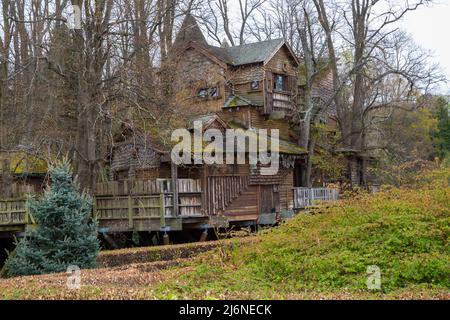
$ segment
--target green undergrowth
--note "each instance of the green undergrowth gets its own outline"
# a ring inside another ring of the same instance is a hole
[[[302,213],[278,227],[260,233],[256,242],[240,245],[236,240],[236,246],[220,248],[199,257],[190,264],[190,271],[151,290],[159,298],[201,298],[251,297],[260,298],[287,297],[311,292],[318,293],[343,293],[389,295],[410,290],[436,290],[449,293],[450,283],[450,264],[448,243],[450,215],[450,189],[448,185],[450,170],[446,169],[424,175],[418,184],[407,188],[386,187],[377,194],[361,194],[351,199],[343,200],[333,206],[322,209],[320,214]],[[381,272],[381,289],[373,291],[367,288],[368,266],[377,266]]]

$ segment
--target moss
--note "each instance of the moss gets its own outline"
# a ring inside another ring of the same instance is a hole
[[[20,175],[26,174],[31,175],[38,175],[47,174],[48,166],[46,161],[42,159],[28,154],[24,152],[13,152],[11,153],[4,153],[0,154],[0,171],[4,170],[3,169],[3,160],[8,159],[9,161],[10,173]]]

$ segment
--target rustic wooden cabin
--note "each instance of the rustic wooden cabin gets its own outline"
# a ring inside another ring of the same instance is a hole
[[[191,228],[207,229],[213,226],[225,226],[230,224],[249,225],[273,225],[279,216],[290,216],[295,208],[302,208],[316,199],[328,199],[327,190],[295,190],[295,197],[293,187],[300,187],[299,182],[295,177],[302,169],[301,165],[307,151],[297,146],[298,133],[291,122],[302,89],[298,85],[297,73],[299,61],[288,44],[282,38],[232,47],[215,47],[208,44],[192,15],[187,15],[175,42],[168,64],[173,70],[170,74],[179,119],[189,119],[185,127],[193,132],[192,122],[200,121],[204,131],[211,128],[218,129],[223,132],[228,129],[242,129],[256,132],[260,129],[279,129],[280,165],[277,174],[261,175],[263,164],[252,165],[248,161],[244,164],[202,165],[174,165],[170,159],[171,146],[164,144],[158,134],[150,134],[137,126],[123,125],[115,137],[110,159],[110,181],[97,184],[93,213],[99,221],[100,232],[105,234],[118,232],[141,231],[169,232]],[[25,210],[24,200],[19,203],[8,204],[0,218],[0,226],[22,230],[34,219]],[[320,99],[321,91],[320,86],[317,91]]]
[[[202,211],[204,215],[225,217],[231,223],[253,224],[251,223],[270,224],[274,223],[277,215],[283,212],[293,210],[294,164],[307,153],[296,144],[297,134],[292,128],[290,120],[294,111],[297,97],[297,69],[300,62],[288,44],[282,39],[278,39],[232,47],[217,47],[208,45],[195,20],[191,15],[187,15],[175,42],[171,62],[173,66],[173,90],[176,94],[176,101],[181,117],[189,118],[191,122],[202,121],[204,131],[213,127],[224,131],[229,128],[254,129],[278,129],[280,133],[280,168],[277,174],[270,176],[260,175],[260,165],[254,167],[249,164],[212,166],[205,165],[180,166],[177,170],[177,177],[199,179],[202,183]],[[171,178],[172,173],[167,154],[153,143],[157,137],[134,137],[130,130],[122,135],[130,137],[118,141],[114,149],[111,166],[113,179]],[[149,159],[140,159],[143,155]]]

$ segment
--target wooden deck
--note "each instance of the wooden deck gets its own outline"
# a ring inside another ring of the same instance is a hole
[[[158,180],[140,181],[131,182],[127,181],[121,182],[110,182],[98,185],[94,203],[93,214],[99,220],[100,228],[106,232],[116,232],[128,230],[133,231],[157,231],[164,230],[169,231],[182,230],[183,222],[200,221],[207,225],[209,217],[203,214],[201,198],[202,192],[199,180],[189,179],[177,179],[178,208],[174,211],[174,193],[172,181],[163,179]]]
[[[245,221],[258,219],[258,193],[248,184],[248,177],[211,177],[206,180],[206,190],[202,190],[201,180],[191,179],[178,179],[175,188],[171,179],[161,179],[145,181],[117,181],[98,184],[95,194],[92,214],[99,222],[99,231],[103,233],[135,231],[180,231],[184,229],[199,228],[207,228],[215,226],[227,226],[229,221]],[[0,200],[0,232],[22,232],[35,225],[35,221],[31,214],[26,210],[26,201],[23,197],[9,200]],[[337,200],[339,195],[337,190],[324,188],[294,188],[293,192],[295,209],[302,209],[322,201],[332,201]]]
[[[0,200],[0,232],[21,232],[25,231],[28,226],[35,224],[34,219],[26,209],[26,202],[25,198],[15,198],[17,199]]]
[[[207,227],[211,222],[208,215],[203,214],[201,198],[202,192],[199,180],[187,179],[178,179],[177,184],[178,207],[174,211],[174,195],[172,181],[164,179],[147,181],[123,182],[111,182],[98,184],[93,203],[93,210],[92,214],[99,222],[99,232],[153,231],[177,231],[183,229],[183,224],[189,224],[201,228]],[[22,232],[36,223],[26,208],[26,198],[0,200],[0,232]]]

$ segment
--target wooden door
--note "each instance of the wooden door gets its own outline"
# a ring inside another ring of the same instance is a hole
[[[278,186],[274,185],[270,185],[266,186],[260,186],[260,214],[267,214],[272,213],[279,212],[280,204],[280,200]]]

